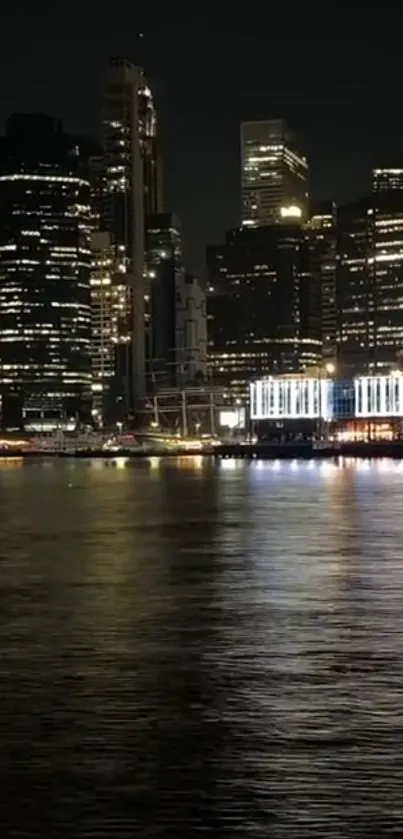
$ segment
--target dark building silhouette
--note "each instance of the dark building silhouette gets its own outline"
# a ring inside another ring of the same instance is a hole
[[[176,344],[177,316],[177,300],[184,277],[181,230],[178,218],[171,214],[157,214],[149,218],[146,235],[146,259],[149,282],[150,303],[147,333],[148,347],[147,355],[149,360],[150,384],[157,387],[175,385],[178,377]]]
[[[278,225],[231,231],[227,235],[225,244],[207,248],[208,284],[207,312],[208,316],[208,345],[209,361],[214,381],[223,387],[228,400],[245,398],[250,380],[265,374],[287,374],[300,372],[319,362],[321,355],[320,285],[312,271],[308,236],[299,224]]]
[[[91,381],[90,364],[90,193],[86,164],[77,140],[64,132],[61,123],[44,115],[14,115],[8,120],[6,136],[0,141],[0,388],[3,426],[16,426],[35,422],[40,418],[54,421],[77,415],[85,416],[89,414]]]
[[[104,107],[102,139],[103,157],[101,210],[100,229],[110,232],[116,266],[113,277],[113,283],[120,301],[121,314],[116,345],[116,373],[123,394],[127,411],[132,409],[146,391],[146,322],[145,297],[148,292],[145,265],[145,231],[148,217],[162,210],[161,172],[157,130],[157,119],[151,90],[142,68],[125,59],[112,57],[108,66]]]
[[[153,215],[149,219],[146,236],[146,258],[149,286],[149,316],[147,329],[149,370],[149,383],[153,390],[166,386],[180,386],[205,377],[206,371],[206,322],[205,289],[196,278],[184,271],[181,230],[178,218],[171,213]]]

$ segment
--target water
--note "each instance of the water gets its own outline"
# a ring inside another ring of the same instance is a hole
[[[94,462],[3,463],[0,467],[0,828],[2,837],[109,837],[266,837],[384,837],[403,834],[403,464],[385,461],[372,464],[203,462],[199,459],[109,464]]]

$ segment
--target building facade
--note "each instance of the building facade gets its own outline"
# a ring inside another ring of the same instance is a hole
[[[386,374],[400,366],[403,349],[403,191],[386,192],[381,190],[370,197],[341,208],[338,213],[338,248],[337,293],[339,348],[341,371],[344,376],[375,374]]]
[[[146,240],[147,245],[146,254],[149,288],[149,304],[148,357],[150,361],[150,377],[153,390],[166,386],[179,386],[193,382],[197,379],[206,375],[206,319],[205,290],[197,279],[185,272],[183,260],[181,228],[178,218],[173,214],[158,214],[149,218]]]
[[[176,349],[182,381],[186,383],[195,383],[204,381],[207,376],[207,330],[206,297],[205,287],[198,278],[189,273],[185,273],[181,279],[181,283],[177,291],[176,300]]]
[[[48,117],[33,114],[12,116],[7,123],[7,132],[0,145],[0,387],[3,427],[60,423],[72,417],[89,415],[91,387],[90,352],[90,244],[91,222],[90,187],[79,144],[63,131],[62,125]]]
[[[208,332],[208,355],[213,381],[222,387],[227,401],[245,400],[250,380],[263,375],[298,373],[321,362],[320,286],[311,269],[309,238],[300,224],[277,225],[272,227],[235,230],[227,233],[226,244],[207,248],[208,285],[207,298]]]
[[[268,120],[255,122],[246,122],[241,125],[241,185],[242,225],[246,227],[265,226],[290,218],[308,219],[308,164],[305,157],[298,148],[294,138],[283,120]]]
[[[117,58],[109,61],[104,109],[103,132],[103,188],[101,218],[101,228],[110,233],[115,251],[116,274],[112,282],[119,287],[119,295],[124,301],[126,316],[121,318],[122,328],[116,350],[116,371],[127,410],[132,409],[146,391],[146,320],[145,297],[148,293],[145,265],[145,229],[148,215],[161,211],[161,181],[156,112],[150,87],[142,69],[129,61]]]
[[[336,227],[337,219],[335,203],[330,202],[314,202],[311,207],[310,219],[306,226],[310,243],[312,269],[318,280],[321,292],[321,321],[322,359],[323,367],[332,363],[336,368],[338,355],[337,348],[337,320],[336,277],[337,256],[336,245]]]
[[[149,217],[146,236],[146,257],[149,292],[149,316],[147,337],[150,381],[149,385],[153,389],[176,384],[178,375],[178,364],[176,348],[176,315],[177,297],[183,282],[184,272],[181,230],[179,220],[174,214],[165,213]]]

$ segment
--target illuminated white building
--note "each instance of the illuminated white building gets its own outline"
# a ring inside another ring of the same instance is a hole
[[[265,121],[246,122],[241,125],[241,177],[242,225],[248,227],[269,225],[282,220],[297,219],[305,220],[307,214],[308,192],[308,164],[306,158],[299,151],[289,130],[283,120],[268,120]]]
[[[370,376],[358,377],[350,382],[341,382],[325,378],[266,378],[250,383],[250,419],[256,421],[319,420],[328,421],[340,419],[383,419],[403,417],[403,375],[391,375],[389,376]]]
[[[403,416],[403,376],[369,376],[356,378],[354,381],[355,401],[355,416],[365,418],[382,418]]]
[[[321,418],[325,420],[331,419],[333,413],[332,404],[333,382],[329,379],[293,377],[294,378],[269,378],[250,383],[250,419],[255,420],[311,420]]]

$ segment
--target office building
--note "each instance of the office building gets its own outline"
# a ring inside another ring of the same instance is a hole
[[[145,364],[145,333],[146,325],[145,296],[148,292],[144,257],[145,251],[145,228],[148,215],[161,211],[161,184],[156,113],[149,85],[141,68],[124,59],[110,59],[108,70],[103,125],[103,152],[104,164],[101,227],[111,234],[117,269],[113,282],[121,288],[127,317],[122,318],[122,334],[119,338],[116,351],[117,367],[116,373],[123,393],[127,410],[133,408],[146,391]]]
[[[13,115],[8,121],[6,135],[0,142],[0,388],[3,426],[31,426],[64,422],[77,415],[84,417],[89,416],[91,382],[90,359],[90,188],[79,144],[64,132],[61,123],[44,115]]]
[[[331,364],[337,367],[337,316],[336,293],[336,206],[332,201],[325,202],[313,202],[311,208],[310,219],[306,226],[309,238],[311,254],[311,267],[319,282],[321,295],[321,314],[322,360],[324,366]]]
[[[149,286],[149,299],[148,356],[150,367],[150,383],[153,389],[176,384],[178,375],[176,345],[176,305],[184,275],[181,228],[178,218],[171,213],[151,215],[148,223],[146,237],[146,258]]]
[[[183,261],[181,228],[178,218],[173,214],[165,213],[150,217],[147,229],[146,241],[147,245],[146,257],[149,287],[148,357],[150,361],[150,382],[153,390],[166,386],[179,386],[193,382],[197,379],[206,375],[206,324],[205,291],[200,282],[185,272]]]
[[[208,357],[213,381],[222,387],[228,401],[245,400],[250,380],[263,375],[299,373],[319,363],[321,356],[320,286],[311,269],[309,240],[303,228],[299,223],[230,231],[224,245],[209,247],[207,251],[208,283],[207,311],[208,319]]]
[[[97,425],[102,425],[114,413],[111,402],[116,371],[116,350],[118,339],[122,334],[120,319],[122,311],[124,317],[125,288],[121,302],[120,296],[122,289],[113,282],[115,271],[115,253],[110,234],[104,231],[93,231],[91,238],[91,249],[92,253],[90,286],[91,292],[91,340],[92,406],[93,416]]]
[[[337,294],[339,349],[341,369],[345,377],[369,374],[387,374],[400,365],[403,348],[403,191],[397,190],[393,192],[380,191],[369,197],[340,208],[338,212],[338,243]]]
[[[372,171],[372,184],[374,193],[396,191],[403,190],[403,166],[401,161],[386,161],[379,161]]]
[[[283,120],[266,120],[268,121],[246,122],[241,125],[241,185],[242,225],[246,227],[265,226],[290,219],[306,220],[308,215],[308,163],[298,146],[295,139]]]

